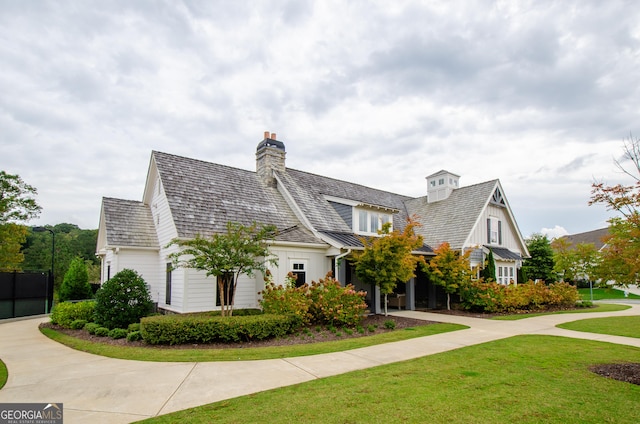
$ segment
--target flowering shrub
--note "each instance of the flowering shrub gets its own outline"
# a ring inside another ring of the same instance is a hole
[[[266,285],[264,291],[260,292],[262,299],[260,303],[265,314],[286,315],[290,315],[295,317],[297,322],[301,325],[305,325],[310,323],[312,318],[309,312],[309,309],[312,302],[308,292],[308,286],[304,285],[298,288],[290,282],[292,277],[288,276],[287,282],[284,286],[276,285],[271,281],[271,275],[267,274],[265,278]]]
[[[362,320],[364,311],[367,308],[365,300],[366,293],[361,291],[356,291],[351,283],[345,287],[341,287],[340,283],[329,272],[325,277],[317,282],[313,282],[309,288],[310,296],[312,302],[309,310],[312,316],[313,321],[321,324],[354,327],[360,324]]]
[[[351,284],[341,288],[340,283],[332,277],[330,272],[325,278],[309,285],[305,284],[297,288],[291,284],[291,279],[283,287],[273,284],[269,275],[265,278],[266,284],[265,290],[261,292],[262,296],[261,305],[265,313],[291,315],[297,317],[298,321],[303,324],[314,323],[335,326],[343,326],[354,327],[361,323],[366,304],[364,300],[366,294],[362,292],[357,292]]]
[[[579,299],[579,294],[576,288],[566,283],[556,283],[548,286],[543,283],[535,283],[531,281],[516,286],[512,285],[504,286],[494,282],[488,283],[478,280],[462,287],[460,292],[463,308],[470,310],[492,313],[501,312],[513,312],[527,310],[536,310],[543,309],[549,306],[559,306],[563,307],[574,306]]]

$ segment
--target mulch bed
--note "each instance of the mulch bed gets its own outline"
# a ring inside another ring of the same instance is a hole
[[[601,376],[637,385],[640,385],[640,363],[618,363],[616,364],[605,364],[592,366],[589,370]]]
[[[184,344],[171,346],[165,345],[149,345],[143,341],[129,342],[125,339],[114,339],[92,335],[84,330],[76,330],[68,329],[48,323],[44,323],[39,326],[49,328],[76,338],[93,342],[117,346],[146,347],[160,349],[214,349],[237,348],[250,348],[276,346],[284,346],[332,341],[363,337],[389,332],[394,330],[385,328],[385,321],[393,321],[395,325],[395,330],[426,325],[435,324],[436,322],[394,316],[370,315],[365,318],[361,325],[365,329],[364,333],[359,333],[353,329],[351,335],[343,329],[338,329],[335,333],[324,327],[319,327],[314,325],[307,327],[298,333],[281,338],[237,343]],[[368,332],[369,326],[375,326],[375,332]]]

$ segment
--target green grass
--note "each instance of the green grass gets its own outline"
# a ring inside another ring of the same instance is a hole
[[[558,327],[571,330],[628,337],[640,338],[640,316],[622,316],[618,317],[596,318],[589,319],[585,319],[558,325]]]
[[[595,312],[609,312],[625,310],[630,308],[631,306],[626,305],[614,304],[597,304],[592,308],[583,308],[571,310],[564,311],[546,312],[522,314],[518,314],[499,316],[494,317],[491,319],[500,320],[518,320],[533,317],[546,315],[559,314],[584,313]]]
[[[629,297],[625,298],[624,294],[624,290],[615,289],[611,288],[593,288],[593,300],[613,299],[640,299],[640,296],[630,293],[629,292]],[[583,300],[590,300],[591,298],[590,289],[588,288],[578,289],[578,290]]]
[[[197,362],[251,360],[280,358],[313,355],[348,350],[380,344],[464,329],[469,327],[453,324],[431,324],[363,337],[329,342],[324,342],[286,346],[255,348],[197,349],[170,349],[159,347],[138,347],[114,346],[102,343],[96,343],[71,337],[48,328],[41,328],[41,332],[50,338],[72,348],[90,353],[108,357],[133,360],[168,362]]]
[[[0,360],[0,389],[2,389],[6,383],[8,378],[8,371],[6,367],[6,366],[2,360]]]
[[[637,423],[640,386],[601,377],[587,370],[591,364],[617,362],[640,362],[640,348],[591,341],[549,336],[519,336],[407,361],[349,373],[215,403],[143,421],[147,423],[284,423],[300,422],[315,423],[415,423],[422,422],[455,424],[510,423]]]

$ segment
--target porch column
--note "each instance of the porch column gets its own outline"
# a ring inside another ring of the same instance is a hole
[[[415,277],[409,280],[406,284],[406,288],[405,307],[406,310],[415,310]]]

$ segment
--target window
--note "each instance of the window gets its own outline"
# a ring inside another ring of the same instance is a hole
[[[368,228],[368,213],[365,211],[360,210],[358,215],[359,219],[359,226],[358,230],[361,232],[367,232]]]
[[[494,217],[489,217],[491,218],[487,218],[487,244],[495,244],[502,245],[502,228],[501,221]]]
[[[167,305],[171,305],[171,295],[172,289],[171,291],[172,283],[172,264],[170,263],[166,263],[166,284],[165,291],[166,289],[165,298],[165,304]]]
[[[445,181],[445,179],[444,178],[440,178],[438,181],[438,185],[444,185]]]
[[[430,182],[430,186],[433,187],[437,186],[436,185],[436,181],[435,180],[431,180]]]
[[[387,223],[392,223],[391,215],[383,213],[364,210],[359,210],[357,216],[358,223],[357,226],[357,232],[363,234],[377,234],[378,231],[381,230],[383,225]]]
[[[296,261],[292,263],[292,269],[291,273],[296,276],[296,281],[295,283],[296,287],[300,287],[306,283],[306,263],[301,261]]]

